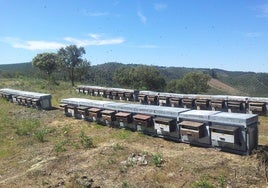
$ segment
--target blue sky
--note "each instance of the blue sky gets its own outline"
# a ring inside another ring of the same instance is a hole
[[[101,64],[107,62],[113,62],[167,66],[202,68],[216,68],[234,71],[241,71],[268,72],[268,1],[260,0],[159,0],[68,0],[0,0],[0,26],[0,64],[18,63],[31,61],[38,53],[49,52],[56,52],[61,47],[73,44],[84,47],[86,51],[84,58],[90,61],[92,65]]]

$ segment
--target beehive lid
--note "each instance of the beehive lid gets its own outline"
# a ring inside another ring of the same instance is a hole
[[[214,111],[198,110],[192,110],[184,112],[183,112],[179,114],[179,118],[186,119],[194,120],[203,121],[207,121],[209,120],[209,116],[211,116],[211,115],[219,113],[219,111]]]
[[[139,104],[132,104],[122,103],[122,105],[118,106],[118,110],[126,112],[137,112],[137,108],[141,105]]]
[[[211,129],[215,129],[225,131],[235,131],[239,128],[236,126],[225,126],[214,124],[216,125],[211,125],[210,127]]]
[[[178,99],[183,98],[183,94],[171,93],[170,94],[171,98],[180,98]]]
[[[79,106],[80,98],[69,98],[65,99],[62,99],[61,102],[62,103],[66,104],[71,105]]]
[[[210,118],[209,118],[211,122],[219,123],[223,124],[236,125],[246,126],[251,124],[253,123],[257,123],[258,121],[258,115],[254,114],[250,114],[234,113],[221,112],[210,116]]]
[[[86,110],[90,107],[83,106],[79,106],[78,108],[77,106],[77,109],[82,110]]]
[[[179,123],[179,125],[183,125],[193,127],[199,127],[203,125],[204,125],[204,123],[192,121],[183,121]]]
[[[96,113],[101,111],[101,109],[97,108],[89,108],[89,111],[92,112]]]
[[[150,96],[148,95],[153,96],[158,96],[159,93],[157,92],[151,91],[143,90],[138,93],[141,95],[145,95]]]
[[[103,114],[106,114],[111,115],[116,112],[112,110],[104,110],[100,112]]]
[[[108,102],[110,103],[105,103],[104,106],[105,109],[114,110],[118,111],[120,107],[121,106],[126,104],[124,103],[120,103],[112,102]]]
[[[18,95],[29,98],[51,98],[51,95],[49,94],[40,93],[34,92],[24,91],[12,89],[7,88],[3,88],[2,90],[1,88],[1,91],[7,93],[5,94]]]
[[[258,97],[251,97],[247,99],[249,100],[247,101],[254,102],[263,102],[267,104],[268,102],[268,98]]]
[[[153,119],[156,121],[168,123],[172,121],[174,121],[174,119],[161,117],[157,117]]]
[[[151,118],[151,116],[140,114],[135,115],[133,117],[134,119],[143,120],[147,120]]]
[[[224,95],[211,95],[211,100],[227,100],[228,98],[228,96]]]
[[[119,113],[115,114],[116,116],[121,117],[127,117],[131,115],[131,113],[121,112],[117,112]]]
[[[164,116],[169,117],[176,118],[178,117],[180,113],[185,112],[190,110],[186,108],[178,108],[163,106],[154,106],[156,107],[154,113],[154,115],[160,116]]]
[[[247,97],[241,96],[228,96],[228,100],[233,101],[246,101],[247,99]]]

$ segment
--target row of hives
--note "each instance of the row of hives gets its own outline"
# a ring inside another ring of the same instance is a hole
[[[13,102],[18,104],[27,106],[28,107],[32,107],[40,109],[51,109],[51,100],[52,96],[50,94],[46,94],[34,92],[24,91],[6,88],[2,88],[4,89],[0,89],[0,98],[4,98],[8,101]]]
[[[120,128],[129,129],[133,131],[139,131],[145,134],[153,136],[160,137],[178,142],[182,142],[205,147],[214,147],[229,152],[241,154],[250,154],[258,145],[258,115],[253,114],[235,113],[230,113],[218,111],[198,110],[194,110],[187,108],[176,108],[164,106],[146,105],[107,101],[92,100],[80,98],[69,98],[67,99],[62,99],[60,107],[64,110],[64,114],[79,119],[83,119],[89,121],[95,121],[100,124]],[[51,109],[51,94],[46,94],[9,89],[0,89],[0,97],[4,98],[11,102],[30,107],[34,107],[40,109]]]
[[[258,145],[258,115],[253,114],[231,113],[217,111],[197,110],[193,110],[185,108],[176,108],[163,106],[159,106],[136,104],[125,103],[109,101],[103,101],[78,98],[61,99],[61,104],[60,106],[66,116],[68,116],[89,121],[95,121],[100,124],[112,127],[128,129],[134,131],[139,131],[145,134],[156,137],[160,137],[178,142],[182,142],[205,147],[214,147],[229,152],[241,154],[250,154]]]
[[[268,98],[248,97],[243,96],[213,95],[202,95],[184,94],[168,93],[149,91],[142,91],[127,89],[92,86],[81,85],[77,87],[77,92],[87,94],[93,96],[100,96],[111,99],[118,100],[125,100],[138,102],[142,104],[156,105],[177,107],[195,109],[210,110],[214,110],[230,112],[247,113],[252,113],[262,115],[266,115],[268,112]]]

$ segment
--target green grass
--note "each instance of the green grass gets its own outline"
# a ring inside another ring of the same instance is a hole
[[[88,122],[65,117],[59,110],[45,111],[41,111],[13,104],[0,99],[0,177],[9,176],[25,172],[33,165],[46,158],[56,156],[57,160],[53,163],[52,161],[44,163],[44,174],[34,178],[24,177],[13,181],[28,182],[23,185],[34,185],[42,187],[42,179],[50,183],[47,186],[56,186],[63,170],[67,172],[69,169],[73,169],[77,172],[88,173],[93,177],[101,177],[101,181],[106,182],[109,180],[117,184],[117,187],[135,187],[136,183],[141,187],[182,187],[183,181],[186,182],[184,187],[212,187],[210,186],[224,187],[228,186],[233,177],[233,171],[230,172],[230,168],[236,168],[239,176],[243,173],[255,172],[256,168],[257,160],[255,155],[249,156],[240,156],[219,152],[215,153],[209,149],[205,150],[203,148],[191,147],[186,144],[169,142],[159,138],[152,138],[141,133],[120,129],[110,128],[106,126],[98,125],[94,122]],[[62,82],[58,85],[53,86],[48,86],[44,80],[39,79],[35,80],[20,78],[16,79],[5,80],[4,86],[15,88],[52,94],[53,106],[57,107],[61,99],[67,97],[75,97],[92,98],[92,97],[78,93],[67,83]],[[134,165],[126,168],[121,162],[126,161],[131,153],[141,154],[146,154],[148,162],[148,166],[140,166]],[[260,141],[259,143],[264,146],[268,146],[268,117],[259,117],[261,123],[259,127]],[[239,187],[238,182],[252,181],[256,177],[250,173],[246,180],[237,178],[233,182],[235,186]],[[260,182],[265,184],[265,179],[261,176],[257,176]],[[69,171],[68,178],[64,181],[68,182],[68,180],[73,174]],[[247,185],[261,185],[257,181]],[[84,150],[89,146],[94,146],[94,149],[90,149]],[[208,165],[208,169],[204,168],[204,163]],[[53,182],[54,174],[57,181]],[[208,172],[211,176],[204,176]],[[49,175],[53,171],[53,176]],[[263,156],[261,160],[267,157]],[[71,166],[72,162],[76,163]],[[252,162],[252,166],[248,165]],[[217,167],[221,164],[221,168]]]
[[[36,128],[40,126],[40,121],[37,119],[22,119],[22,120],[18,122],[18,125],[16,129],[16,134],[20,136],[29,136],[33,134]]]

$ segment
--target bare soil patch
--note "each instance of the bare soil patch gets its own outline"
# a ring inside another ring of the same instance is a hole
[[[119,129],[111,128],[84,121],[66,117],[59,111],[39,111],[1,101],[1,108],[6,108],[0,113],[5,113],[5,119],[1,119],[0,131],[6,131],[1,137],[0,151],[11,150],[5,154],[0,154],[0,187],[84,187],[79,182],[84,181],[94,187],[194,187],[196,182],[204,181],[218,187],[222,185],[230,187],[267,187],[267,165],[263,157],[261,161],[258,153],[247,156],[243,156],[219,151],[214,149],[198,147],[182,143],[177,143],[158,138],[149,137],[140,133]],[[31,119],[38,119],[41,125],[35,129],[48,130],[43,143],[36,140],[32,133],[22,136],[16,134],[17,123],[26,118]],[[267,150],[268,139],[267,138],[267,117],[261,117],[259,133],[260,137],[259,143]],[[88,149],[82,148],[80,135],[81,131],[93,139],[94,147]],[[146,165],[141,165],[137,163],[125,162],[132,156],[138,155],[144,156],[147,163]],[[160,165],[156,165],[155,156],[161,156],[163,161]],[[1,125],[5,125],[3,130]]]

